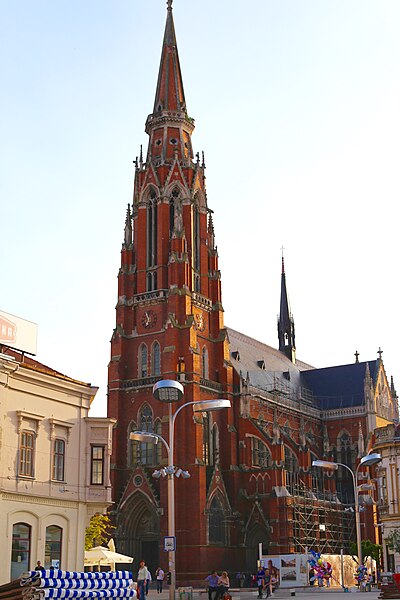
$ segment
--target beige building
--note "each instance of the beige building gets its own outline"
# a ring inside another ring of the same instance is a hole
[[[82,570],[84,559],[84,533],[90,517],[97,512],[103,513],[111,503],[111,490],[109,476],[113,419],[88,417],[90,405],[97,391],[96,387],[74,380],[14,351],[9,349],[0,355],[0,400],[1,418],[0,441],[0,532],[2,555],[0,566],[0,585],[16,578],[23,571],[34,567],[39,559],[46,567],[58,565],[65,570]]]
[[[382,460],[377,471],[378,481],[378,496],[379,516],[380,522],[378,525],[382,531],[382,536],[384,567],[384,571],[400,572],[400,554],[388,548],[386,541],[389,535],[396,529],[400,529],[400,425],[394,423],[375,429],[375,439],[374,450],[382,454]]]

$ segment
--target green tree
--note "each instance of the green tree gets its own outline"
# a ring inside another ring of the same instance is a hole
[[[382,546],[374,543],[369,540],[362,540],[361,545],[363,563],[367,557],[371,557],[373,559],[379,564],[382,553]],[[358,556],[357,544],[355,542],[350,545],[350,553],[354,556]]]
[[[108,516],[97,513],[91,517],[89,524],[85,531],[85,550],[89,550],[93,547],[106,544],[109,538],[111,537],[110,530],[114,529]]]

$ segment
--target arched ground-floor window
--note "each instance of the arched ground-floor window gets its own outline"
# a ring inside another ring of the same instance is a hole
[[[25,523],[17,523],[13,525],[12,538],[11,565],[11,571],[10,576],[12,581],[18,578],[21,574],[21,573],[30,569],[31,547],[31,526]]]
[[[62,528],[55,525],[51,525],[46,528],[45,555],[45,568],[55,567],[56,568],[61,568],[62,535]]]

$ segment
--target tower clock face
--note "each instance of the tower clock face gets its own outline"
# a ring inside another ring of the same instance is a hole
[[[204,331],[205,329],[205,321],[204,317],[202,313],[195,313],[195,315],[194,316],[196,329],[200,331]]]
[[[142,325],[147,329],[149,329],[155,326],[157,322],[157,314],[152,310],[148,310],[143,313],[142,320]]]

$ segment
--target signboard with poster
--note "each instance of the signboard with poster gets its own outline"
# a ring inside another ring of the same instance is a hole
[[[283,588],[303,586],[307,586],[307,558],[305,555],[297,554],[290,554],[286,555],[270,555],[262,557],[262,562],[264,563],[264,567],[269,569],[272,577],[277,579],[279,587]]]
[[[37,325],[31,322],[2,311],[0,311],[0,346],[2,345],[22,351],[36,356],[37,350]]]

